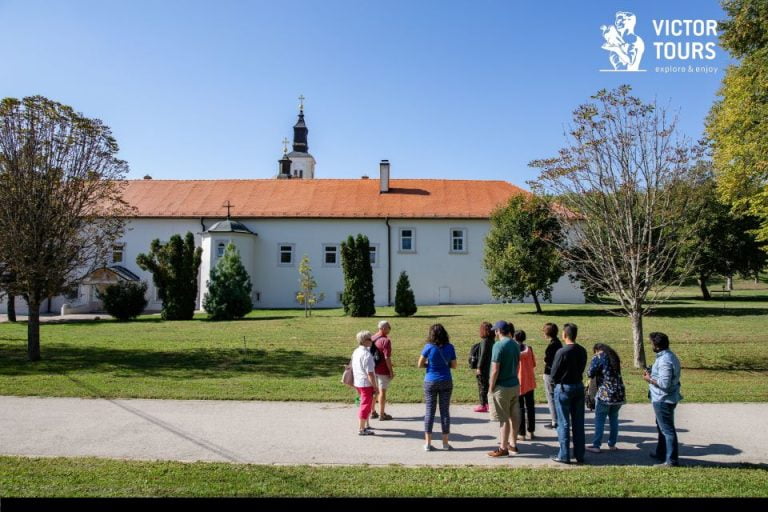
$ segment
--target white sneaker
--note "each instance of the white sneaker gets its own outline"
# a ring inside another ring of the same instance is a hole
[[[433,445],[429,444],[425,444],[424,446],[424,450],[428,452],[435,451],[435,449]]]

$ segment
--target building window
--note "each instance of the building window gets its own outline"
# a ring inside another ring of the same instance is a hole
[[[336,295],[336,302],[340,304],[343,302],[343,292],[337,292]]]
[[[371,266],[376,267],[378,266],[378,244],[371,244],[370,247],[370,260]]]
[[[278,266],[294,266],[294,260],[295,244],[278,244]]]
[[[467,253],[467,230],[464,228],[450,228],[450,252],[455,253]]]
[[[415,252],[416,249],[415,244],[415,230],[412,228],[401,228],[399,232],[399,252]]]
[[[223,257],[224,254],[226,249],[226,243],[222,241],[221,241],[217,243],[216,248],[216,257],[219,258]]]
[[[257,291],[254,294],[255,298],[255,302],[260,302],[261,300],[261,292]]]
[[[124,248],[125,244],[121,243],[117,243],[112,246],[112,264],[119,264],[123,263],[124,259]]]
[[[338,266],[338,245],[334,244],[323,244],[323,266]]]

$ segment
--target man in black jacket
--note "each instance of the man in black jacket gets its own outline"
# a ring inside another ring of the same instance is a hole
[[[545,351],[543,377],[546,397],[551,419],[549,423],[543,426],[552,429],[557,428],[557,416],[554,399],[554,385],[551,378],[551,368],[557,351],[562,347],[562,343],[558,338],[558,329],[556,324],[552,323],[546,323],[543,328],[544,335],[549,341]]]
[[[587,353],[583,346],[576,343],[576,339],[578,330],[576,325],[571,323],[565,323],[562,335],[565,346],[557,351],[552,367],[551,376],[555,389],[555,403],[557,408],[559,451],[558,455],[551,457],[554,461],[567,464],[571,462],[569,453],[571,428],[573,432],[573,450],[576,464],[584,463],[585,445],[584,418],[585,398],[583,380],[583,375],[587,361]]]

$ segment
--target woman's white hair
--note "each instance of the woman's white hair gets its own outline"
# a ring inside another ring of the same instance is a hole
[[[372,335],[373,334],[369,331],[365,330],[366,331],[361,331],[357,333],[356,338],[359,345],[363,345],[364,341],[367,339],[371,339]]]

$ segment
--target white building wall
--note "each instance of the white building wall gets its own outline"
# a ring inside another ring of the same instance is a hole
[[[396,283],[401,271],[406,271],[416,299],[416,304],[436,304],[443,303],[466,304],[477,304],[494,302],[484,281],[484,275],[482,267],[484,237],[487,233],[489,224],[488,220],[466,220],[462,219],[440,220],[398,220],[390,221],[392,228],[392,273],[393,301]],[[451,252],[451,229],[463,229],[466,234],[464,252]],[[403,229],[411,229],[415,235],[413,252],[400,251],[400,236]],[[443,299],[439,296],[443,287]]]
[[[318,286],[315,291],[325,293],[325,298],[317,307],[341,307],[338,295],[343,289],[343,276],[339,250],[336,265],[325,265],[324,260],[324,244],[338,245],[350,235],[365,234],[378,249],[378,260],[373,269],[375,300],[377,306],[388,305],[389,296],[394,301],[397,280],[402,270],[408,273],[417,304],[426,305],[443,303],[478,304],[495,302],[484,282],[485,274],[482,265],[485,238],[489,228],[489,220],[423,219],[391,219],[391,276],[389,295],[387,285],[388,260],[387,247],[387,227],[385,219],[237,219],[258,235],[214,233],[205,244],[199,286],[199,297],[203,297],[211,266],[215,264],[215,246],[218,241],[234,239],[252,281],[255,308],[287,308],[300,307],[294,298],[299,289],[299,263],[304,254],[308,254]],[[140,270],[135,261],[138,254],[149,251],[151,241],[156,238],[166,242],[173,234],[194,233],[197,246],[203,244],[202,227],[199,219],[135,219],[130,222],[122,240],[125,244],[123,265],[149,284],[147,311],[160,310],[150,273]],[[583,293],[564,276],[553,288],[553,303],[584,303]],[[466,229],[466,252],[451,253],[451,229]],[[405,227],[415,232],[415,252],[399,251],[400,232]],[[280,244],[291,244],[294,248],[292,265],[279,265],[279,248]],[[52,309],[56,313],[66,300],[56,297]],[[208,229],[221,219],[206,218],[203,222]],[[22,300],[17,299],[17,310],[21,315],[25,311]],[[5,304],[0,302],[0,311],[5,312]]]
[[[387,271],[385,255],[386,231],[384,220],[328,219],[238,219],[259,235],[255,241],[256,251],[255,273],[252,277],[255,292],[259,293],[260,299],[254,306],[261,308],[281,308],[300,307],[294,298],[299,289],[299,263],[305,254],[309,256],[313,274],[318,285],[315,291],[325,293],[325,298],[317,307],[341,307],[338,294],[344,290],[343,274],[341,266],[340,245],[350,235],[365,234],[372,244],[378,244],[380,261],[372,268],[376,305],[387,305],[386,285]],[[279,247],[283,244],[292,244],[294,248],[293,265],[279,265]],[[324,260],[324,247],[327,243],[339,246],[336,265],[325,265]]]

